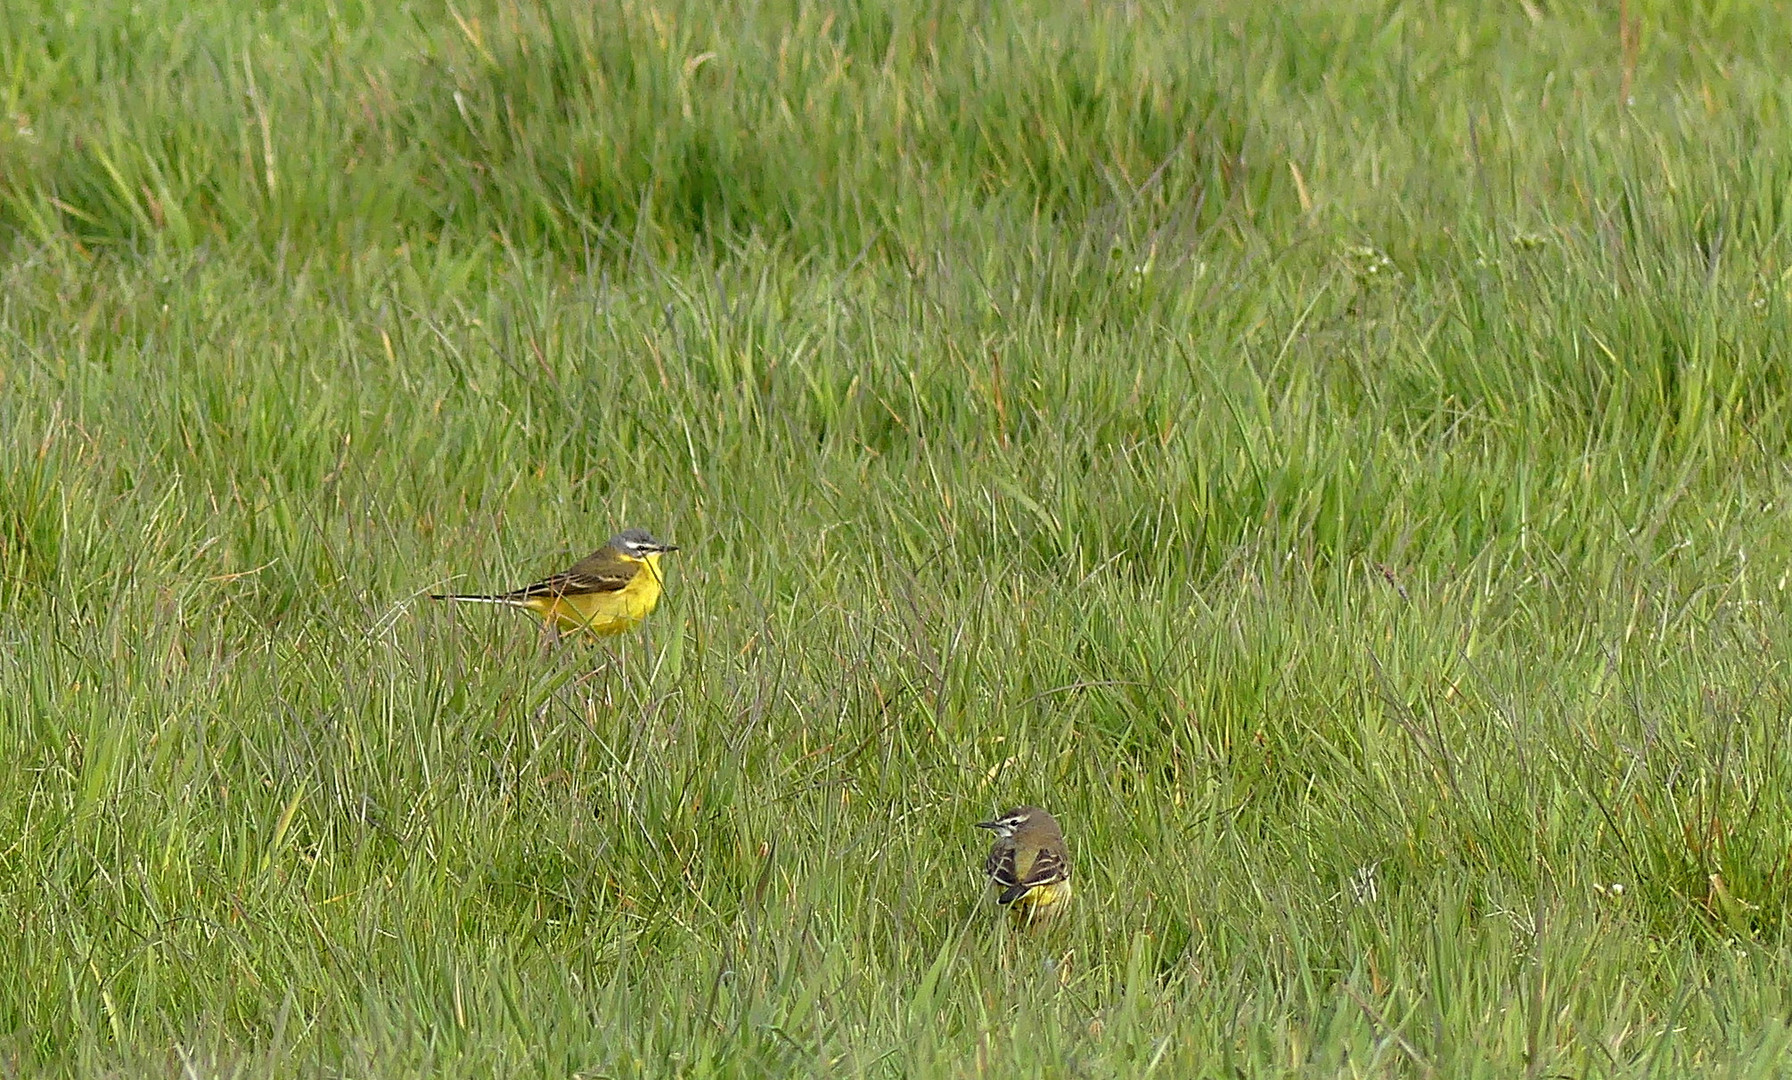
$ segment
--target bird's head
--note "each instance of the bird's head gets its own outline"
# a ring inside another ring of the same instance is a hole
[[[660,541],[644,528],[628,528],[610,539],[609,545],[622,555],[635,559],[644,559],[650,556],[679,550],[677,546]]]
[[[1050,815],[1040,808],[1031,806],[1023,806],[1005,812],[991,820],[977,823],[976,827],[991,830],[1003,839],[1011,839],[1017,832],[1029,826],[1051,820]]]

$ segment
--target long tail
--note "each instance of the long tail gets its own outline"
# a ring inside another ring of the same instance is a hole
[[[428,597],[433,600],[442,601],[485,603],[506,606],[520,606],[521,600],[513,596],[503,595],[455,594],[432,594]]]

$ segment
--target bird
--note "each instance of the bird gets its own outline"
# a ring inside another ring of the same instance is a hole
[[[661,556],[679,549],[655,538],[646,528],[627,528],[610,538],[604,545],[566,570],[521,588],[499,594],[431,594],[431,600],[494,604],[525,609],[538,616],[551,631],[580,630],[602,637],[633,630],[655,609],[662,593]]]
[[[1000,889],[998,903],[1010,906],[1016,919],[1028,925],[1051,920],[1064,912],[1072,897],[1069,853],[1059,825],[1050,813],[1036,806],[1023,806],[1005,812],[992,820],[977,823],[977,827],[992,830],[997,837],[986,859],[985,870],[992,886]]]

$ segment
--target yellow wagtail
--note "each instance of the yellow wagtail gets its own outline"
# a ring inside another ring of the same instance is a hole
[[[1011,906],[1016,918],[1028,924],[1050,920],[1065,911],[1072,897],[1069,853],[1059,826],[1051,814],[1038,807],[1024,806],[1005,812],[993,820],[977,823],[977,827],[993,830],[997,836],[984,865],[992,886],[999,888],[998,903]]]
[[[528,609],[552,629],[584,630],[596,635],[613,635],[635,628],[654,610],[662,593],[661,556],[678,548],[655,539],[647,529],[631,528],[618,533],[602,547],[563,572],[516,590],[498,594],[435,594],[430,599],[495,604]]]

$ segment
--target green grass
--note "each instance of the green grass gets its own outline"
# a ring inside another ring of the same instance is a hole
[[[1773,4],[1632,2],[1638,45],[1627,58],[1615,13],[1567,3],[1119,4],[562,0],[252,5],[22,1],[0,9],[0,926],[0,1071],[85,1076],[1779,1076],[1792,1058],[1792,528],[1791,26]],[[525,619],[422,600],[444,584],[498,588],[559,567],[631,523],[677,541],[667,602],[634,640],[546,648]],[[1077,862],[1075,917],[1044,935],[1010,933],[981,883],[982,816],[1029,800],[1061,816]]]

